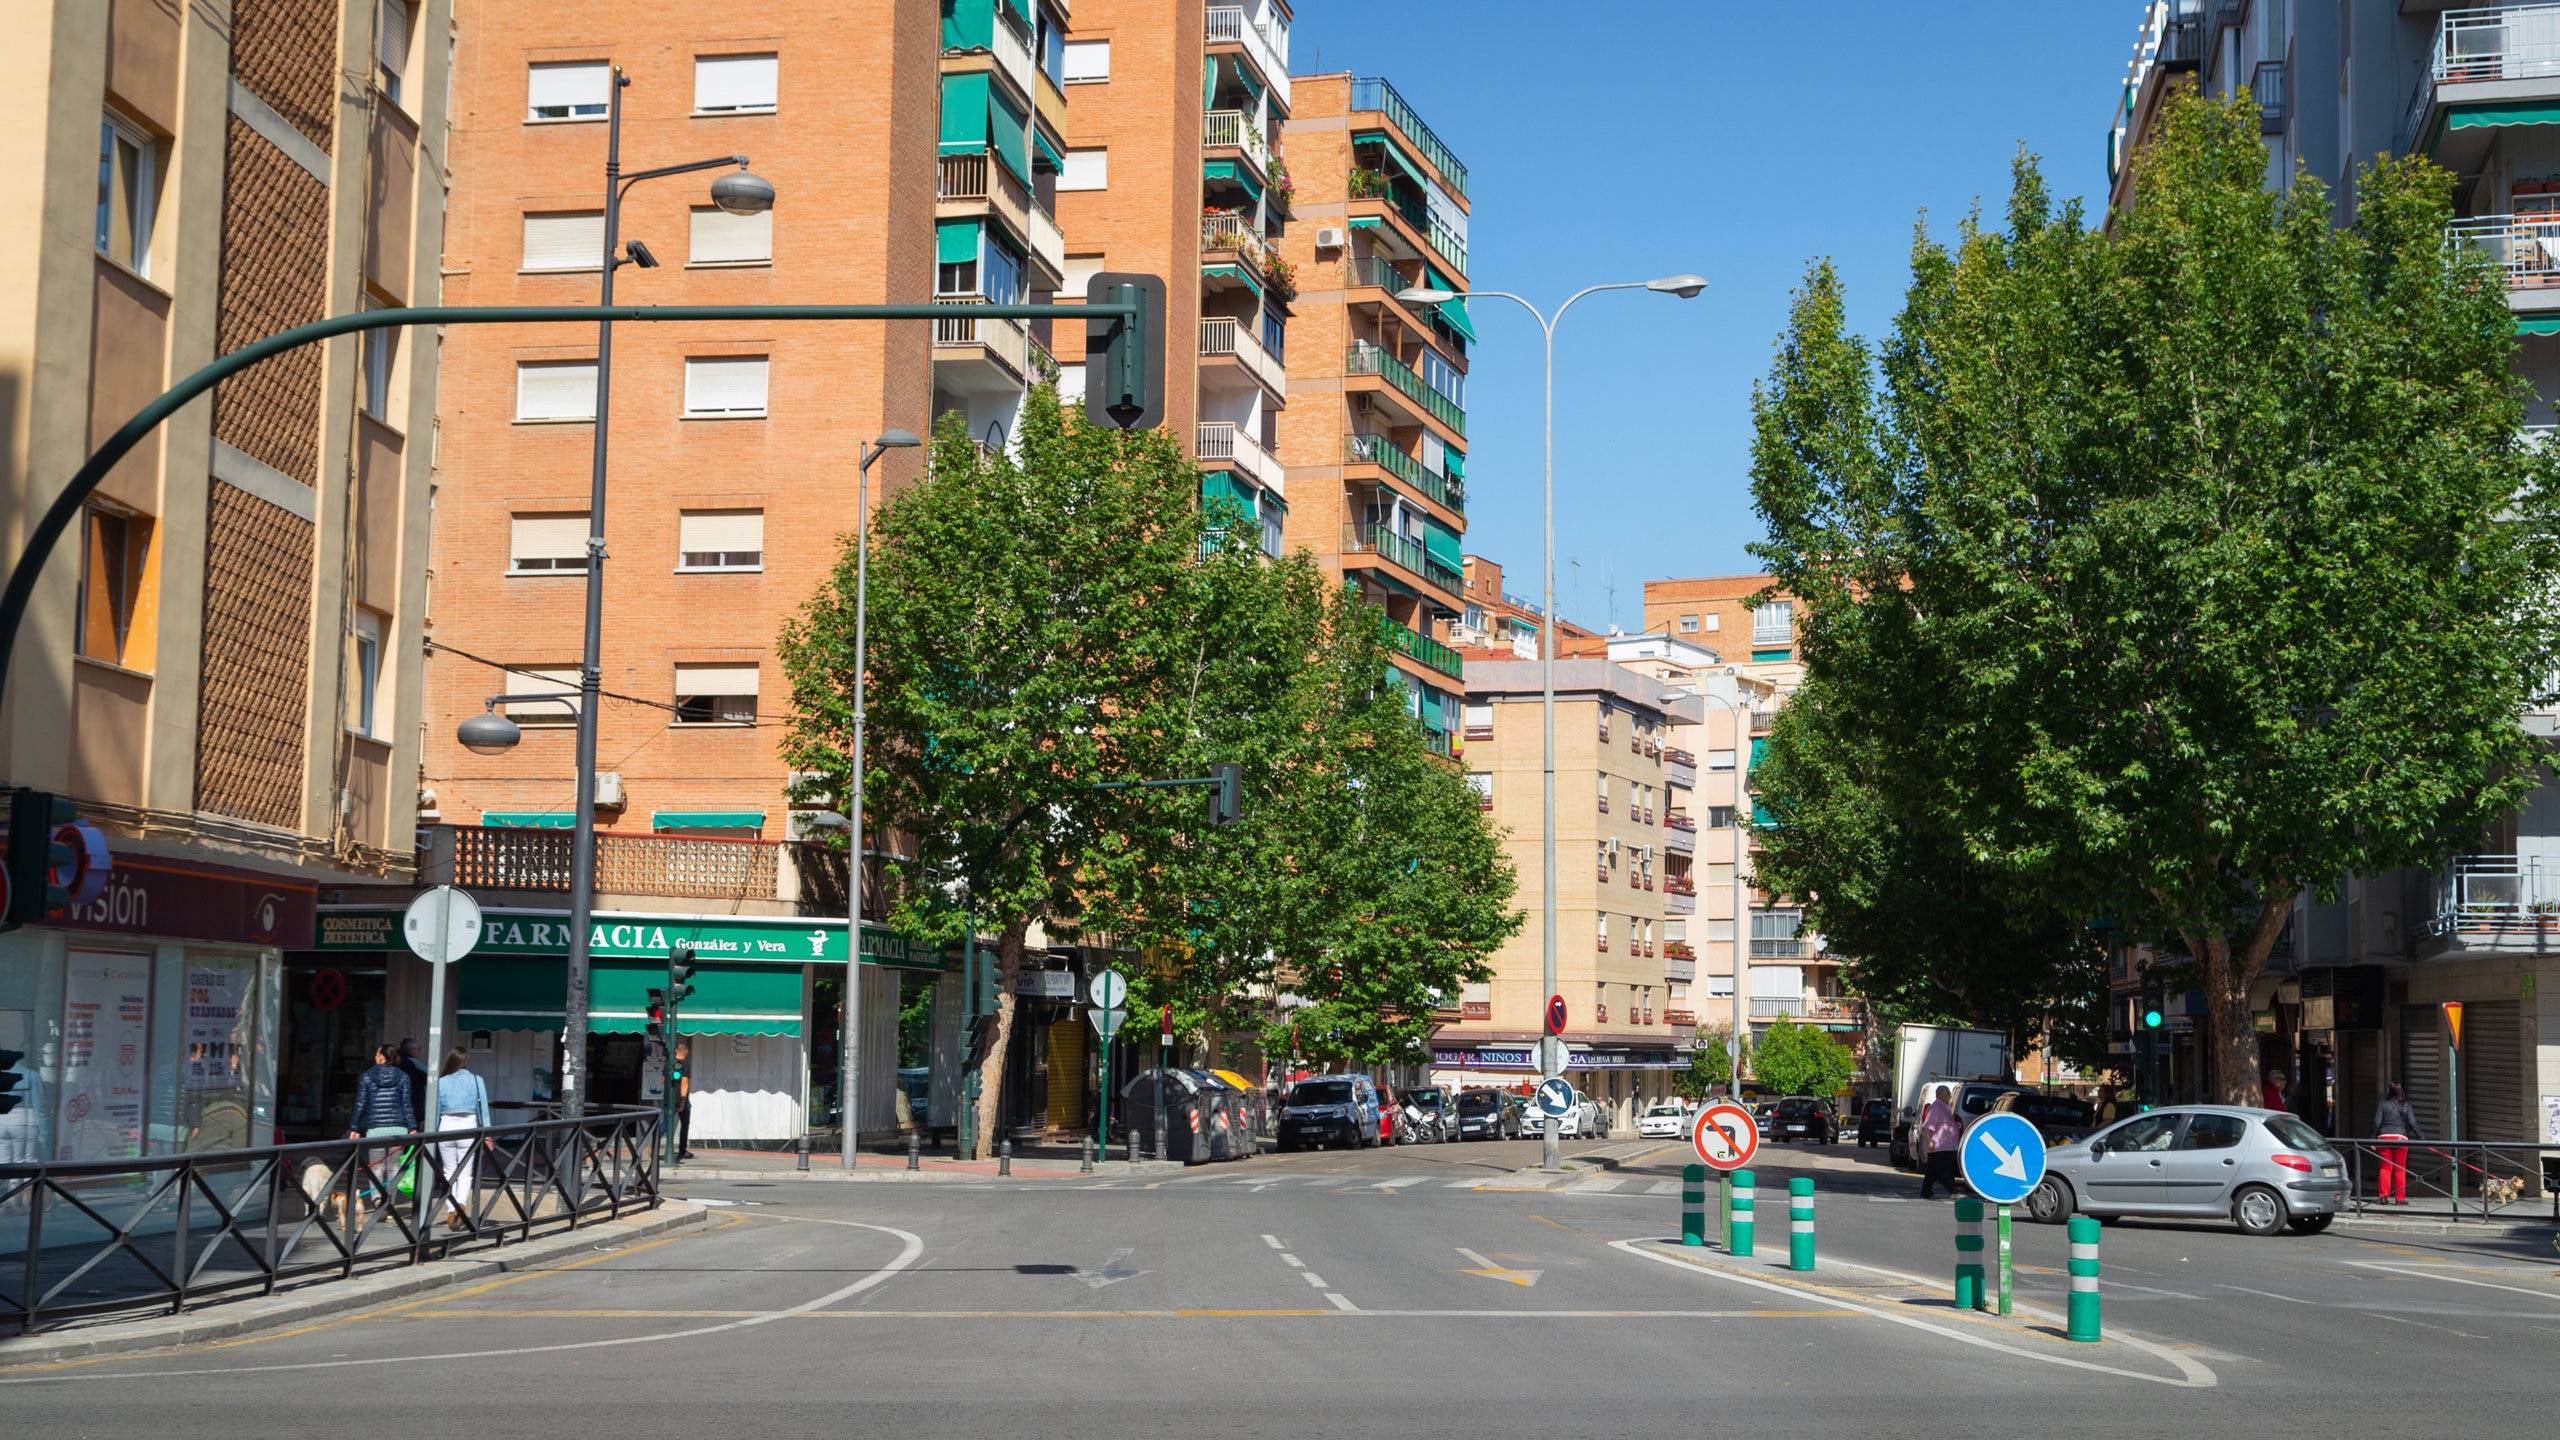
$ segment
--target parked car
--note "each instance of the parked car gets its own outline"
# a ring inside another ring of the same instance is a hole
[[[2028,1214],[2043,1223],[2059,1223],[2074,1212],[2102,1216],[2227,1217],[2250,1235],[2271,1235],[2287,1229],[2307,1235],[2325,1230],[2345,1201],[2344,1163],[2326,1139],[2298,1118],[2283,1112],[2231,1106],[2182,1106],[2136,1115],[2083,1140],[2051,1148],[2046,1179],[2027,1199]]]
[[[1491,1140],[1516,1139],[1522,1134],[1522,1102],[1520,1097],[1501,1090],[1482,1088],[1461,1091],[1456,1099],[1457,1133],[1459,1139]]]
[[[1753,1117],[1761,1138],[1765,1140],[1773,1138],[1773,1126],[1777,1104],[1776,1100],[1751,1101],[1747,1107]]]
[[[1454,1093],[1439,1086],[1410,1087],[1402,1097],[1407,1106],[1419,1109],[1428,1118],[1431,1137],[1442,1142],[1452,1142],[1458,1138],[1458,1120]]]
[[[1358,1149],[1376,1144],[1380,1112],[1379,1093],[1369,1078],[1359,1075],[1322,1075],[1300,1080],[1288,1091],[1280,1114],[1278,1146],[1283,1151],[1332,1145]]]
[[[1572,1102],[1563,1116],[1558,1119],[1558,1133],[1561,1138],[1608,1138],[1611,1122],[1608,1108],[1575,1089]],[[1525,1110],[1522,1122],[1522,1135],[1543,1135],[1546,1117],[1532,1105]]]
[[[1640,1137],[1682,1138],[1687,1136],[1696,1122],[1697,1111],[1676,1103],[1656,1105],[1648,1108],[1638,1119],[1637,1130]]]
[[[2096,1129],[2095,1108],[2087,1102],[2065,1095],[2054,1095],[2031,1091],[2014,1091],[1998,1096],[1991,1104],[1991,1111],[2019,1114],[2034,1124],[2048,1147],[2085,1138]]]
[[[1892,1137],[1892,1103],[1889,1099],[1877,1098],[1866,1101],[1859,1109],[1856,1132],[1859,1145],[1863,1148],[1879,1144],[1889,1144]]]
[[[1763,1131],[1766,1139],[1833,1143],[1837,1136],[1837,1125],[1828,1103],[1818,1098],[1806,1096],[1790,1096],[1775,1102]]]

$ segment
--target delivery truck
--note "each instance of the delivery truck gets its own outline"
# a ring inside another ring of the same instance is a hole
[[[1922,1024],[1905,1024],[1899,1028],[1895,1052],[1896,1089],[1894,1098],[1892,1155],[1903,1168],[1920,1169],[1926,1157],[1921,1153],[1920,1114],[1930,1095],[1943,1083],[1962,1098],[1968,1087],[2002,1090],[2014,1088],[2008,1037],[2004,1032]]]

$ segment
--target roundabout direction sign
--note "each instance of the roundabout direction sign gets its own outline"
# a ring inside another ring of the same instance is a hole
[[[1759,1137],[1757,1122],[1740,1106],[1728,1103],[1711,1106],[1700,1115],[1692,1135],[1693,1146],[1702,1161],[1711,1168],[1729,1173],[1748,1165],[1755,1156]]]
[[[1960,1146],[1960,1163],[1965,1182],[1983,1201],[2004,1206],[2022,1201],[2043,1182],[2047,1163],[2046,1145],[2032,1123],[2011,1112],[1993,1112],[1976,1121],[1967,1131]]]

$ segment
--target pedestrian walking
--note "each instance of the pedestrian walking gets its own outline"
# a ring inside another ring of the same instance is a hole
[[[398,1049],[387,1044],[376,1047],[373,1064],[359,1076],[350,1122],[349,1139],[380,1139],[413,1133],[416,1102],[412,1094],[409,1074],[398,1063]],[[378,1194],[387,1200],[399,1147],[385,1146],[368,1167]]]
[[[675,1086],[678,1138],[677,1159],[681,1161],[695,1158],[689,1147],[691,1108],[690,1040],[678,1039],[674,1049],[675,1062],[672,1082]]]
[[[2378,1204],[2406,1206],[2407,1142],[2424,1138],[2400,1082],[2387,1083],[2384,1096],[2377,1108],[2373,1127],[2380,1163]]]
[[[437,1083],[438,1131],[486,1129],[492,1124],[485,1082],[467,1067],[468,1053],[456,1047],[445,1057]],[[487,1140],[480,1138],[436,1141],[449,1206],[448,1227],[459,1230],[471,1226],[469,1211],[476,1198],[476,1152]]]
[[[1921,1196],[1924,1200],[1934,1198],[1934,1191],[1942,1185],[1952,1199],[1956,1193],[1956,1170],[1961,1130],[1956,1120],[1950,1088],[1942,1086],[1935,1091],[1934,1098],[1923,1110],[1921,1121],[1926,1153]]]
[[[2262,1108],[2273,1111],[2283,1112],[2289,1110],[2285,1077],[2279,1072],[2270,1071],[2264,1078],[2262,1085]]]

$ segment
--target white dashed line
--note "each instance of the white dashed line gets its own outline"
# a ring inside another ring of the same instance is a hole
[[[1347,1312],[1355,1312],[1358,1308],[1340,1293],[1332,1292],[1325,1292],[1325,1298],[1340,1310]]]
[[[1328,1288],[1326,1281],[1312,1271],[1302,1271],[1302,1276],[1312,1287],[1323,1290]]]
[[[1568,1193],[1594,1194],[1615,1191],[1627,1183],[1623,1178],[1605,1177],[1585,1181],[1572,1187]]]
[[[1283,1253],[1280,1258],[1293,1268],[1304,1270],[1304,1263],[1292,1254]]]
[[[1380,1182],[1374,1188],[1388,1190],[1423,1184],[1436,1177],[1426,1175],[1406,1177]]]
[[[1265,1233],[1262,1237],[1266,1244],[1275,1250],[1285,1250],[1285,1243],[1276,1236]]]
[[[1661,1180],[1653,1183],[1646,1192],[1648,1195],[1657,1196],[1678,1193],[1682,1188],[1681,1182],[1668,1180]]]

